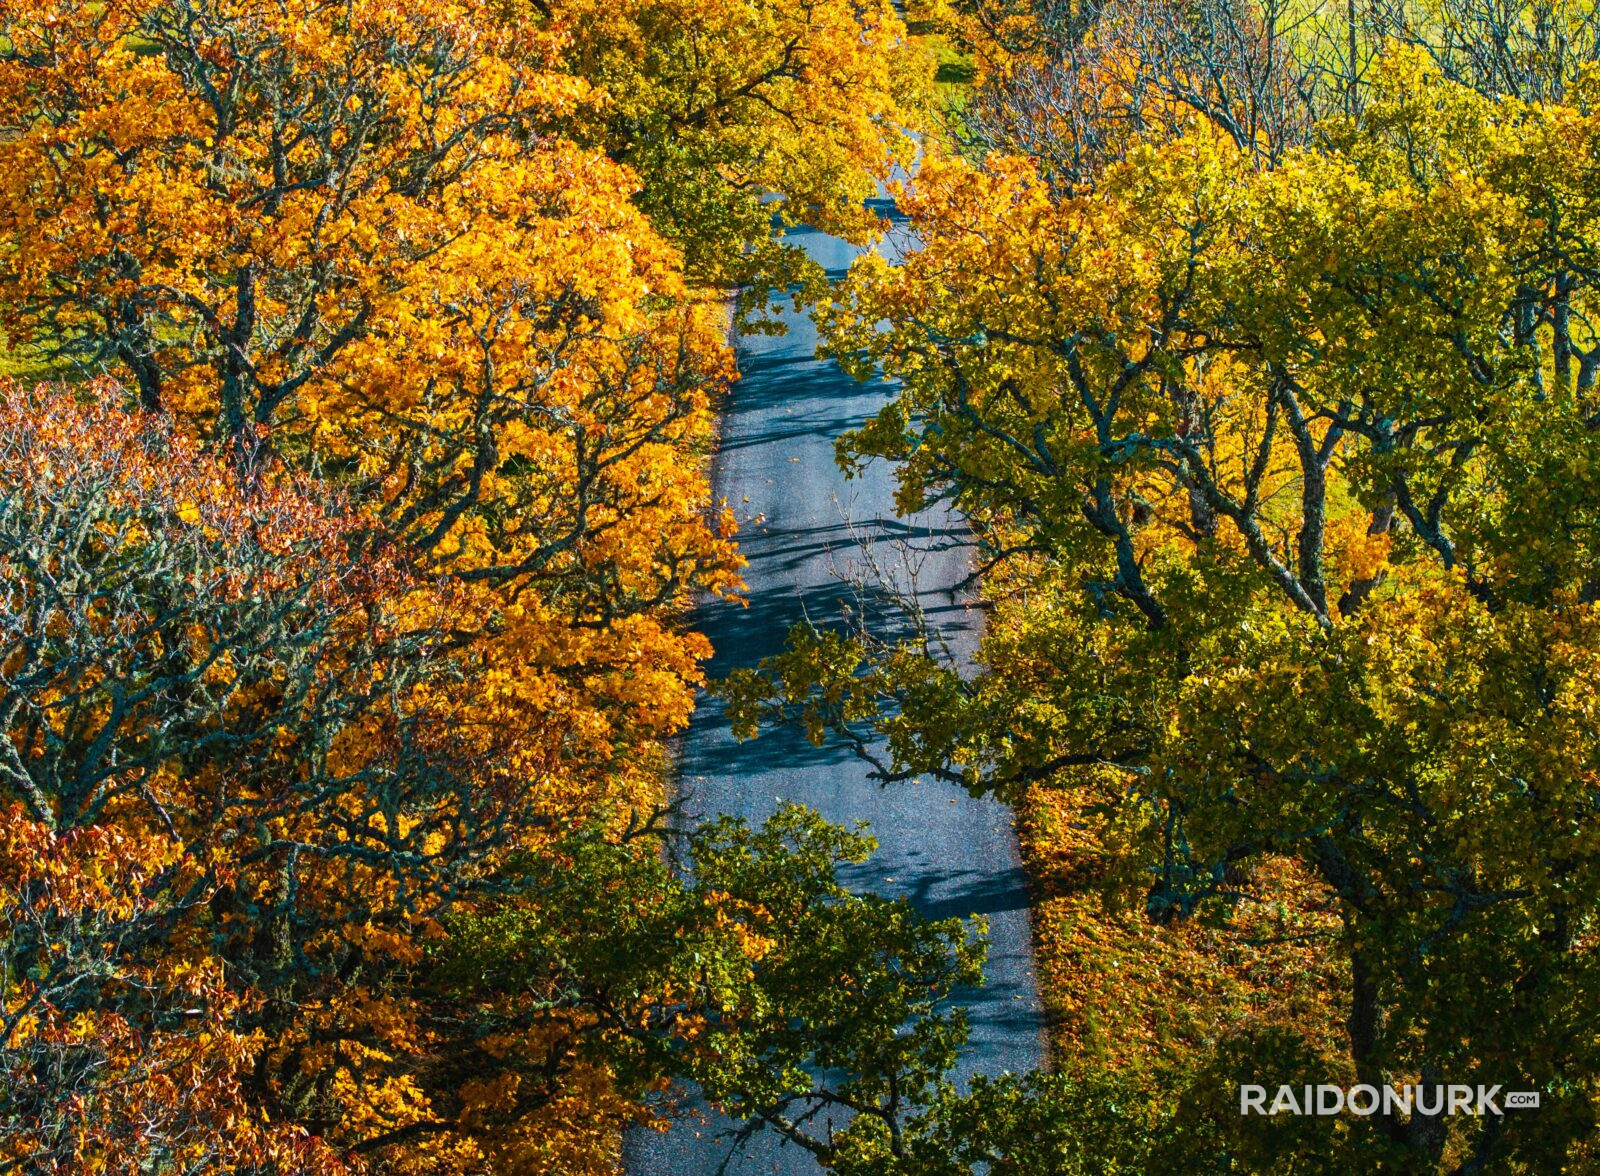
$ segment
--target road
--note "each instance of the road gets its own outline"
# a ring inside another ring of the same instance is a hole
[[[714,477],[717,492],[740,514],[749,606],[713,601],[696,618],[716,650],[709,670],[714,679],[779,651],[791,626],[805,615],[820,623],[836,622],[854,591],[840,579],[866,565],[903,563],[897,552],[914,547],[922,606],[960,656],[971,655],[980,620],[951,590],[970,572],[963,528],[949,516],[894,518],[892,470],[879,461],[848,482],[834,462],[834,439],[869,418],[889,397],[885,385],[864,386],[815,356],[817,333],[808,316],[789,314],[785,336],[741,336],[736,342],[741,376],[726,407]],[[757,825],[783,800],[804,803],[838,824],[867,821],[881,849],[844,879],[854,888],[907,896],[929,917],[985,915],[991,927],[986,987],[963,997],[970,1010],[973,1036],[962,1057],[961,1075],[1028,1070],[1043,1064],[1044,1034],[1032,963],[1027,884],[1007,806],[940,783],[877,785],[867,778],[867,768],[842,746],[814,747],[794,730],[767,731],[754,741],[736,742],[716,700],[703,698],[684,738],[680,767],[692,814],[736,814]],[[728,1157],[727,1120],[713,1116],[705,1123],[683,1122],[665,1135],[637,1130],[626,1141],[625,1164],[631,1176],[711,1176]],[[728,1165],[729,1173],[816,1173],[810,1155],[767,1132]],[[790,233],[837,279],[859,250],[823,233],[799,228]]]

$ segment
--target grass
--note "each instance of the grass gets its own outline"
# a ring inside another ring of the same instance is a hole
[[[958,110],[965,102],[976,75],[976,67],[971,58],[951,45],[938,21],[908,21],[907,32],[934,58],[935,66],[933,82],[944,107]]]
[[[24,382],[48,380],[59,377],[63,374],[59,365],[51,363],[35,346],[13,346],[4,334],[0,332],[0,377],[10,377]]]

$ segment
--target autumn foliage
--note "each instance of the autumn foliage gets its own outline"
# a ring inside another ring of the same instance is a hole
[[[702,471],[717,396],[733,376],[720,312],[702,291],[768,224],[679,216],[673,169],[622,129],[627,119],[676,118],[706,157],[692,166],[759,208],[753,184],[774,185],[801,140],[783,108],[843,127],[836,150],[795,180],[797,197],[868,233],[858,197],[900,148],[894,118],[916,87],[915,56],[893,14],[807,6],[707,7],[712,24],[787,30],[780,60],[745,82],[617,56],[667,18],[641,8],[605,12],[616,49],[593,61],[576,13],[495,4],[112,0],[111,4],[0,4],[0,316],[7,339],[57,375],[49,384],[0,386],[0,928],[0,1158],[29,1171],[605,1171],[641,1093],[682,1069],[663,1045],[617,1080],[619,1033],[687,1042],[702,1022],[666,976],[577,971],[559,950],[501,989],[460,982],[503,949],[474,929],[540,925],[552,944],[579,944],[607,873],[571,879],[554,908],[552,869],[593,840],[666,894],[682,886],[659,868],[663,740],[686,722],[707,644],[680,621],[690,594],[737,592],[739,557]],[[713,942],[742,965],[760,954],[736,913]],[[606,984],[632,985],[625,1007],[608,1004]],[[703,85],[723,96],[696,114]]]
[[[895,460],[903,511],[950,500],[975,528],[989,614],[978,674],[947,663],[929,642],[802,625],[785,653],[728,685],[738,729],[799,721],[818,738],[882,736],[886,782],[930,774],[1020,803],[1041,888],[1041,967],[1058,1013],[1062,1078],[1123,1079],[1101,1110],[1132,1104],[1117,1171],[1549,1171],[1592,1167],[1600,1062],[1585,1026],[1596,994],[1600,748],[1595,739],[1600,441],[1596,307],[1595,72],[1579,70],[1558,101],[1531,101],[1454,81],[1421,51],[1393,49],[1350,105],[1267,152],[1201,101],[1107,128],[1095,108],[1075,108],[1097,140],[1019,124],[1008,151],[930,158],[899,196],[920,242],[900,266],[862,258],[826,313],[833,353],[856,374],[899,379],[894,401],[838,444],[842,465]],[[1494,1083],[1546,1092],[1540,1117],[1240,1118],[1239,1083]],[[1060,1155],[1091,1155],[1067,1116]],[[1015,1096],[1046,1122],[1054,1094]],[[1069,97],[1039,95],[1041,120]]]
[[[625,1125],[666,1128],[682,1080],[840,1174],[968,1176],[973,1172],[1585,1171],[1597,1164],[1600,599],[1600,78],[1593,6],[1384,1],[1345,11],[1227,0],[1082,5],[973,0],[916,6],[976,59],[976,86],[935,123],[928,54],[893,4],[844,0],[45,0],[0,0],[0,329],[44,381],[0,380],[0,1166],[25,1172],[608,1172]],[[721,686],[740,735],[781,720],[868,749],[886,786],[927,774],[1015,803],[1036,884],[1039,968],[1055,1020],[1054,1072],[951,1080],[967,1021],[952,996],[981,977],[978,929],[841,885],[872,841],[800,809],[684,830],[662,787],[711,650],[684,618],[695,594],[738,595],[741,556],[705,473],[719,399],[735,376],[722,304],[737,285],[751,325],[779,294],[817,295],[829,352],[853,374],[896,381],[881,413],[838,443],[842,466],[895,461],[902,511],[950,502],[971,525],[987,625],[977,667],[951,665],[937,641],[802,625],[785,653]],[[1544,1092],[1537,1115],[1241,1118],[1237,1083],[1490,1083]],[[866,243],[884,227],[868,201],[895,172],[913,232],[900,265],[868,252],[834,288],[776,230],[802,222]]]

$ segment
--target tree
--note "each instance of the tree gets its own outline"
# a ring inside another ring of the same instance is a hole
[[[1581,1026],[1597,980],[1587,939],[1600,894],[1593,844],[1598,756],[1590,715],[1597,629],[1595,342],[1589,328],[1597,234],[1586,170],[1597,127],[1581,82],[1563,106],[1488,99],[1399,53],[1358,120],[1325,123],[1319,148],[1290,150],[1274,168],[1260,168],[1225,131],[1199,123],[1173,142],[1135,148],[1077,192],[1056,190],[1023,158],[930,164],[904,199],[924,246],[900,268],[862,261],[830,314],[831,345],[846,365],[904,381],[894,404],[841,443],[841,461],[896,458],[905,509],[948,498],[973,521],[993,610],[979,675],[967,680],[917,644],[876,650],[858,636],[799,630],[791,651],[730,686],[742,724],[789,716],[851,737],[865,724],[888,736],[885,780],[929,772],[1014,799],[1032,787],[1073,790],[1153,921],[1191,918],[1252,901],[1263,868],[1283,860],[1335,897],[1347,1060],[1358,1082],[1517,1082],[1547,1091],[1548,1115],[1480,1121],[1385,1113],[1325,1142],[1341,1166],[1397,1165],[1404,1171],[1551,1170],[1592,1148],[1597,1061]]]
[[[1158,3],[1014,3],[973,0],[954,5],[949,28],[982,65],[980,84],[952,121],[957,138],[979,150],[1025,154],[1037,161],[1043,176],[1059,187],[1090,184],[1100,168],[1140,142],[1170,139],[1196,123],[1210,124],[1263,166],[1272,166],[1291,148],[1310,146],[1323,119],[1359,115],[1376,92],[1377,64],[1387,48],[1400,44],[1423,52],[1444,77],[1492,98],[1507,96],[1529,101],[1562,101],[1600,59],[1600,13],[1585,2],[1500,3],[1496,0],[1303,4],[1272,0],[1186,0]]]
[[[874,221],[850,205],[894,148],[901,61],[915,61],[889,11],[709,9],[697,20],[750,37],[779,24],[794,43],[754,85],[730,56],[705,75],[687,72],[695,27],[614,94],[597,89],[623,50],[590,71],[567,14],[529,22],[501,3],[262,3],[257,0],[118,0],[98,6],[0,4],[0,312],[6,331],[75,385],[1,389],[6,496],[0,504],[0,597],[5,603],[0,788],[22,825],[4,864],[6,1024],[6,1156],[44,1164],[281,1170],[336,1164],[393,1171],[600,1170],[633,1105],[618,1095],[591,1006],[448,988],[434,963],[479,913],[542,919],[579,943],[583,913],[550,909],[536,885],[574,836],[629,847],[629,869],[661,880],[629,828],[651,823],[664,771],[661,741],[687,721],[707,646],[678,612],[689,593],[737,591],[739,558],[702,470],[715,396],[733,375],[718,316],[685,281],[683,248],[710,250],[697,280],[769,231],[753,188],[791,172],[796,199],[864,232]],[[687,166],[660,144],[634,152],[615,119],[683,131],[658,113],[729,83],[740,93],[714,95]],[[694,202],[660,186],[716,176],[736,226],[673,212]],[[827,150],[798,153],[796,120],[822,102],[852,113]],[[62,900],[41,880],[39,859],[57,860]],[[675,998],[637,979],[646,1011]],[[656,29],[681,15],[638,10],[628,15]]]
[[[757,831],[723,820],[689,837],[690,879],[678,876],[661,852],[670,813],[616,818],[627,797],[569,815],[547,797],[553,774],[522,771],[526,733],[473,721],[490,674],[454,654],[457,610],[474,597],[375,558],[364,542],[365,520],[324,487],[272,471],[241,487],[232,454],[206,454],[159,418],[113,408],[114,390],[10,386],[0,401],[0,608],[0,762],[11,809],[0,853],[0,1070],[0,1149],[13,1161],[62,1173],[85,1167],[265,1171],[604,1167],[606,1128],[630,1117],[630,1104],[672,1079],[689,1079],[758,1126],[767,1123],[827,1160],[844,1147],[812,1124],[859,1115],[889,1133],[938,1092],[966,1028],[951,991],[980,981],[982,946],[959,920],[927,923],[904,902],[848,894],[834,879],[838,864],[864,861],[872,842],[792,808]]]
[[[564,56],[571,70],[603,91],[609,101],[577,119],[575,134],[633,170],[641,181],[636,200],[658,229],[682,247],[690,280],[720,286],[745,286],[745,307],[752,310],[796,282],[816,283],[817,274],[798,248],[782,245],[771,232],[775,209],[787,224],[808,223],[858,242],[876,235],[881,220],[866,204],[892,166],[908,164],[914,147],[912,134],[927,111],[932,64],[891,5],[777,0],[639,0],[621,5],[572,0],[537,7],[548,28],[571,36]]]
[[[633,208],[631,176],[552,129],[590,90],[560,70],[543,35],[502,20],[490,5],[136,3],[7,7],[0,70],[6,330],[72,368],[121,377],[144,414],[128,418],[120,386],[91,383],[105,416],[41,393],[56,434],[15,455],[18,472],[49,448],[57,472],[16,497],[9,589],[19,611],[13,742],[47,752],[5,781],[38,823],[176,837],[185,859],[204,858],[146,952],[221,970],[251,1044],[246,1088],[252,1112],[400,1170],[470,1168],[482,1153],[471,1125],[438,1120],[433,1101],[456,1097],[460,1065],[486,1070],[473,1033],[417,982],[418,959],[444,913],[494,887],[498,865],[602,810],[653,803],[661,737],[686,721],[706,644],[667,615],[685,592],[734,588],[738,561],[693,454],[709,435],[711,396],[730,374],[712,314],[683,300],[677,255]],[[554,1147],[590,1149],[624,1113],[599,1076],[562,1072],[598,1092],[582,1106],[550,1087],[525,1105]],[[72,568],[73,590],[51,596],[50,561]],[[125,546],[105,546],[94,522],[103,515]],[[15,420],[37,411],[11,391]],[[113,1000],[87,979],[88,1004]]]
[[[8,334],[67,363],[124,377],[147,411],[174,412],[196,436],[234,445],[247,465],[275,459],[336,471],[394,535],[436,558],[475,561],[474,579],[571,578],[586,560],[643,550],[619,569],[609,602],[578,599],[578,610],[642,612],[683,581],[715,581],[730,559],[694,510],[706,498],[669,458],[705,432],[708,395],[729,373],[708,315],[671,305],[681,290],[674,254],[633,208],[628,174],[549,129],[590,93],[581,81],[552,71],[545,39],[470,6],[343,6],[306,2],[285,7],[253,3],[65,5],[47,13],[24,5],[6,18],[7,55],[0,65],[0,116],[8,126],[0,223],[13,245],[0,272]]]
[[[341,1171],[339,1157],[295,1126],[260,1122],[245,1091],[257,1039],[237,1023],[241,1008],[216,962],[159,957],[149,951],[182,906],[150,883],[186,874],[181,845],[160,833],[137,839],[105,826],[58,831],[13,806],[6,814],[0,860],[0,924],[6,969],[0,978],[0,1151],[7,1166],[45,1174],[124,1169],[140,1163],[154,1170],[224,1169],[238,1172]]]
[[[461,882],[460,870],[490,849],[517,798],[477,792],[447,758],[467,750],[441,726],[442,708],[414,706],[415,690],[450,670],[438,657],[451,608],[390,561],[360,553],[360,522],[317,486],[276,473],[242,489],[232,460],[207,455],[154,419],[113,408],[114,389],[95,385],[84,392],[0,388],[0,468],[7,491],[0,503],[0,766],[10,809],[0,897],[5,933],[0,1059],[9,1073],[3,1133],[16,1161],[62,1171],[150,1163],[169,1169],[228,1165],[271,1172],[335,1160],[292,1114],[292,1084],[259,1068],[287,1027],[312,1031],[351,967],[376,977],[404,961],[403,937],[435,916]]]
[[[683,844],[687,882],[673,874],[654,837],[601,838],[586,830],[553,855],[527,864],[541,904],[483,913],[459,927],[443,967],[465,993],[527,994],[514,1000],[567,1002],[597,1022],[586,1046],[614,1069],[625,1088],[642,1092],[674,1079],[691,1080],[710,1100],[745,1122],[744,1137],[770,1127],[832,1169],[847,1170],[852,1156],[899,1154],[905,1124],[940,1092],[966,1033],[965,1014],[950,1003],[955,988],[980,983],[984,946],[959,919],[924,921],[906,901],[849,893],[835,879],[839,865],[863,862],[875,847],[871,837],[829,825],[808,809],[785,805],[757,830],[726,817],[696,829]]]

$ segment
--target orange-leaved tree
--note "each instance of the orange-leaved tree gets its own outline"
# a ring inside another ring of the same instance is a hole
[[[760,244],[759,188],[791,179],[798,202],[866,232],[858,201],[895,147],[903,36],[889,11],[708,9],[709,27],[785,28],[779,66],[740,80],[732,60],[702,75],[649,63],[673,95],[721,94],[678,130],[703,132],[704,158],[682,170],[628,146],[625,112],[664,109],[654,84],[589,65],[570,19],[527,20],[489,1],[113,0],[101,5],[6,3],[0,6],[0,310],[7,336],[77,383],[3,393],[0,589],[6,603],[0,784],[19,824],[4,858],[6,1158],[39,1167],[454,1170],[603,1168],[623,1104],[610,1087],[607,1049],[642,1032],[686,1040],[717,1010],[679,1009],[685,961],[616,978],[610,957],[573,976],[564,871],[579,843],[636,848],[659,784],[662,738],[686,722],[707,645],[673,618],[690,591],[734,592],[739,559],[701,470],[716,392],[733,374],[717,316],[691,293],[683,260],[709,242]],[[499,958],[472,928],[533,925],[558,950],[511,989],[459,983],[461,955]],[[678,216],[683,186],[716,175],[743,210],[737,229]],[[761,940],[710,907],[687,918],[712,924],[735,977],[752,973]],[[825,152],[804,153],[797,121],[823,102],[850,113]],[[649,1047],[631,1080],[646,1086],[683,1050]],[[652,852],[615,850],[673,896]],[[667,17],[631,13],[647,32]]]
[[[0,396],[0,613],[5,617],[0,658],[0,767],[11,806],[0,887],[6,948],[0,1055],[7,1072],[0,1146],[7,1158],[39,1170],[121,1167],[137,1155],[168,1165],[294,1166],[310,1154],[304,1125],[262,1116],[260,1097],[246,1095],[267,1037],[297,1001],[314,1003],[352,949],[328,938],[339,920],[357,919],[371,936],[403,932],[443,898],[453,866],[475,853],[440,815],[402,825],[379,820],[415,795],[447,790],[445,731],[406,697],[449,615],[444,601],[407,600],[408,576],[390,560],[350,558],[353,516],[316,487],[275,472],[242,489],[236,469],[148,417],[116,409],[105,384],[72,393],[7,385]],[[336,905],[318,898],[320,889],[358,882]],[[486,817],[506,802],[473,795],[471,810]],[[409,888],[416,900],[397,906],[392,894]]]
[[[114,385],[9,395],[8,593],[18,609],[7,682],[8,794],[40,829],[117,829],[174,855],[136,884],[174,905],[138,948],[153,966],[219,967],[252,1062],[243,1074],[254,1118],[299,1125],[353,1155],[431,1170],[484,1162],[465,1078],[510,1071],[498,1125],[548,1108],[573,1069],[573,1025],[526,1009],[490,1043],[427,992],[427,945],[443,933],[440,915],[491,889],[506,858],[650,799],[659,737],[685,721],[705,642],[674,627],[667,610],[689,590],[734,588],[738,562],[693,456],[709,434],[711,394],[731,373],[713,317],[683,300],[678,255],[635,209],[629,172],[559,133],[591,89],[555,65],[558,37],[501,21],[493,4],[137,3],[3,7],[0,279],[7,333],[60,367],[118,377],[138,412]],[[590,1149],[606,1099],[546,1133]],[[99,984],[82,982],[85,1004],[137,1023]]]

